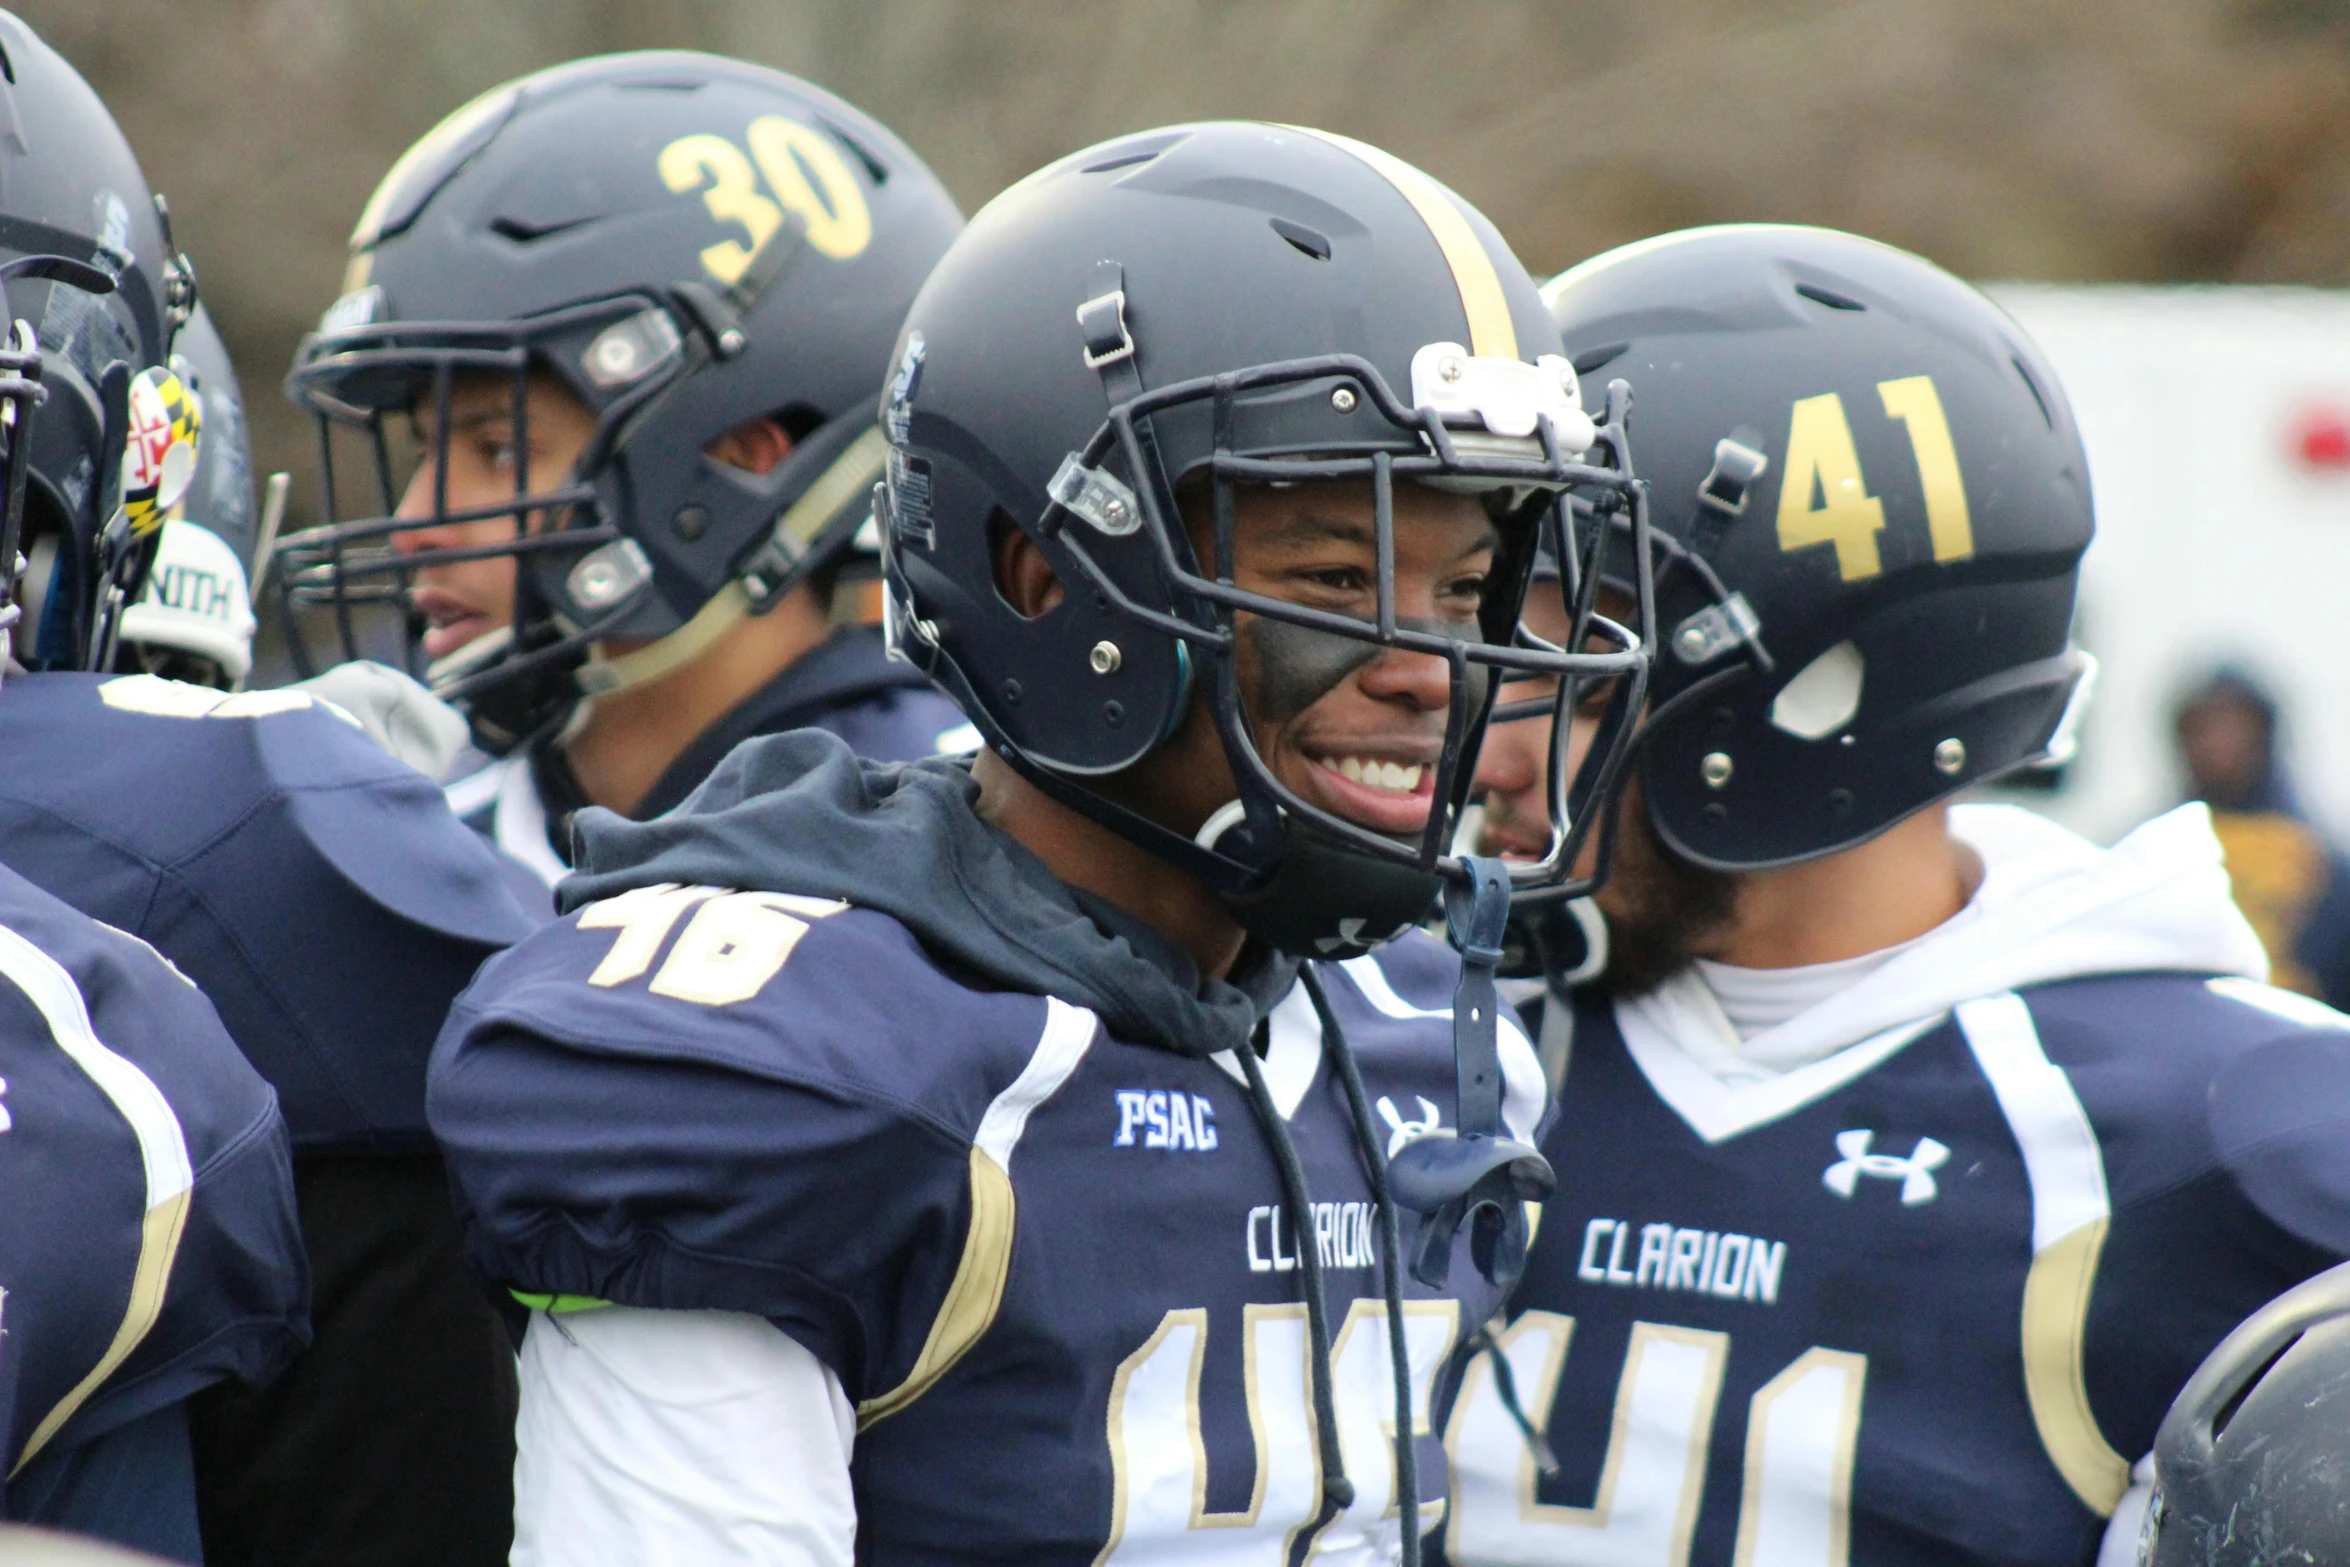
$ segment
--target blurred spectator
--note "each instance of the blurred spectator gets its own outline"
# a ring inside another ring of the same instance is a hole
[[[2269,950],[2273,982],[2350,1010],[2350,861],[2303,813],[2279,755],[2279,714],[2276,701],[2259,681],[2240,669],[2222,666],[2186,694],[2177,707],[2175,733],[2192,796],[2208,804],[2239,905]]]

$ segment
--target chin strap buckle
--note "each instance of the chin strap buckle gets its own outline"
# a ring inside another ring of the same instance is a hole
[[[1100,377],[1110,404],[1117,405],[1138,396],[1143,388],[1136,359],[1137,347],[1126,319],[1127,298],[1122,264],[1106,259],[1094,265],[1088,283],[1089,297],[1077,306],[1075,314],[1082,335],[1084,364]]]
[[[1453,1010],[1458,1094],[1457,1129],[1435,1129],[1402,1146],[1389,1161],[1389,1183],[1397,1202],[1423,1215],[1410,1271],[1425,1285],[1441,1289],[1447,1280],[1454,1241],[1464,1226],[1471,1231],[1471,1257],[1481,1276],[1506,1292],[1522,1274],[1531,1234],[1525,1205],[1550,1193],[1556,1176],[1539,1150],[1508,1135],[1502,1114],[1505,1087],[1498,1057],[1496,968],[1502,960],[1510,903],[1508,867],[1496,858],[1470,858],[1470,880],[1446,887],[1446,907],[1450,936],[1463,961]]]

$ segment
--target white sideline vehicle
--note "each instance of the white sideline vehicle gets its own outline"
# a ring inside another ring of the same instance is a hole
[[[2284,715],[2285,760],[2308,811],[2333,832],[2350,837],[2350,291],[2232,286],[2164,287],[2003,284],[1987,288],[2048,353],[2068,390],[2089,454],[2099,529],[2084,566],[2076,634],[2102,666],[2073,761],[2050,778],[2053,788],[1997,790],[2106,843],[2180,798],[2181,778],[2171,738],[2172,708],[2183,689],[2223,659],[2247,668],[2277,695]]]

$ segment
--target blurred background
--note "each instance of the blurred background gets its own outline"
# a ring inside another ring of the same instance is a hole
[[[1483,207],[1542,276],[1619,242],[1698,222],[1784,219],[1850,228],[1911,248],[1995,289],[2051,352],[2080,409],[2102,512],[2079,628],[2106,668],[2080,760],[2035,799],[2107,839],[2194,788],[2175,744],[2179,703],[2221,662],[2257,678],[2281,717],[2269,727],[2308,814],[2339,829],[2350,821],[2350,293],[2350,143],[2350,6],[2332,0],[1560,0],[704,0],[16,0],[22,13],[86,73],[114,108],[162,192],[246,381],[260,470],[295,474],[289,528],[310,515],[309,431],[273,391],[300,335],[336,294],[347,230],[396,155],[460,102],[511,76],[577,55],[659,45],[728,52],[804,74],[878,114],[930,160],[968,209],[1052,156],[1121,131],[1198,116],[1303,120],[1373,141],[1423,166]]]

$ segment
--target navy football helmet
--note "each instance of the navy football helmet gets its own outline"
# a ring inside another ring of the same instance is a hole
[[[1611,518],[1643,537],[1617,393],[1595,425],[1536,288],[1485,217],[1417,169],[1345,138],[1268,124],[1204,123],[1125,137],[1059,160],[991,201],[926,282],[900,336],[881,421],[891,446],[882,538],[894,645],[955,697],[995,750],[1040,789],[1202,879],[1260,939],[1288,951],[1336,957],[1374,947],[1429,912],[1442,879],[1469,875],[1450,850],[1498,672],[1559,674],[1561,705],[1615,682],[1635,701],[1647,658],[1638,630],[1595,614],[1596,554]],[[1235,669],[1235,614],[1292,628],[1340,671],[1399,647],[1449,661],[1452,705],[1426,829],[1409,842],[1386,837],[1301,799],[1258,756]],[[1234,587],[1235,486],[1368,479],[1376,498],[1380,607],[1376,622],[1322,612]],[[1474,636],[1395,616],[1393,485],[1405,480],[1482,495],[1501,537]],[[1193,836],[1141,816],[1094,786],[1167,741],[1198,700],[1207,702],[1240,792]],[[1516,631],[1531,566],[1546,534],[1563,558],[1576,633],[1564,647],[1535,646]],[[1029,534],[1068,591],[1061,604],[1029,619],[995,586],[994,541],[1013,526]],[[1525,887],[1557,892],[1591,814],[1570,816],[1561,779],[1552,854],[1520,872]],[[1213,551],[1195,552],[1177,494],[1215,522]],[[1600,746],[1582,773],[1586,789],[1615,770],[1621,747]]]
[[[2079,562],[2094,532],[2088,470],[2078,431],[2054,371],[2017,324],[1979,292],[1920,258],[1867,239],[1822,229],[1756,225],[1690,230],[1626,246],[1574,267],[1544,288],[1578,371],[1626,376],[1639,392],[1642,473],[1654,496],[1659,644],[1640,750],[1640,773],[1653,826],[1677,854],[1716,871],[1754,870],[1835,853],[1964,788],[2064,752],[2091,661],[2068,642]]]
[[[344,656],[360,656],[370,607],[408,620],[408,583],[421,567],[500,553],[519,560],[512,623],[445,656],[430,672],[437,693],[466,710],[481,743],[500,752],[562,725],[581,698],[652,679],[688,661],[743,615],[761,613],[847,548],[866,517],[883,456],[872,409],[896,328],[922,279],[962,224],[953,200],[916,155],[877,121],[803,81],[759,66],[690,52],[642,52],[575,61],[501,86],[454,113],[397,161],[354,229],[345,292],[297,352],[288,393],[320,419],[323,522],[281,541],[282,584],[295,607],[331,607]],[[552,374],[595,415],[595,433],[574,473],[534,474],[518,459],[511,504],[396,518],[402,485],[386,426],[426,407],[442,443],[453,378],[478,371],[511,378],[518,431],[532,374]],[[774,416],[796,443],[790,457],[762,476],[705,457],[709,443],[759,416]],[[397,551],[400,533],[502,516],[513,536],[497,544]],[[380,505],[357,519],[337,515],[338,481],[374,486]],[[337,433],[357,435],[362,474],[336,473]],[[605,639],[650,639],[631,654],[603,656]]]
[[[2154,1487],[2139,1540],[2139,1567],[2260,1567],[2289,1563],[2333,1563],[2350,1560],[2350,1263],[2307,1280],[2255,1313],[2216,1347],[2178,1395],[2159,1430],[2154,1451]]]
[[[167,218],[114,119],[81,76],[11,13],[0,12],[0,267],[9,282],[12,307],[34,323],[45,402],[25,444],[24,535],[55,537],[58,547],[42,612],[34,661],[46,667],[109,668],[122,611],[143,590],[165,516],[187,490],[198,466],[201,413],[172,359],[175,336],[195,306],[194,275],[171,243]],[[18,544],[0,540],[0,559],[14,561]]]

